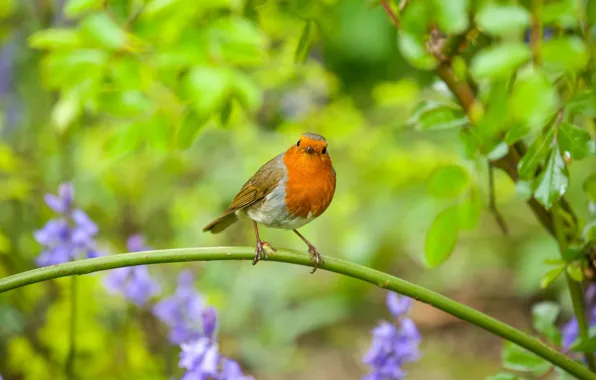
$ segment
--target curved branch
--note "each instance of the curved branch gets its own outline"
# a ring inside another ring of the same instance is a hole
[[[517,344],[536,354],[580,379],[596,380],[596,373],[591,372],[587,368],[521,331],[476,310],[435,292],[382,272],[357,264],[329,257],[326,257],[324,262],[319,268],[361,280],[396,292],[423,302]],[[250,247],[205,247],[201,248],[175,249],[129,253],[82,260],[32,270],[0,279],[0,293],[36,283],[62,277],[85,274],[122,267],[146,264],[199,261],[242,260],[252,260],[255,250]],[[290,250],[280,250],[270,256],[270,261],[283,262],[305,266],[310,266],[310,259],[308,255]]]

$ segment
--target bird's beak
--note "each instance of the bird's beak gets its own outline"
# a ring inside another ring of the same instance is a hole
[[[314,152],[314,148],[313,150],[312,146],[308,146],[305,148],[305,152],[310,154]]]

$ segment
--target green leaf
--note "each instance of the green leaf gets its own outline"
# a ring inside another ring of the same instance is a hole
[[[166,10],[172,6],[182,2],[184,0],[150,0],[147,4],[143,11],[143,16],[150,17],[157,15]]]
[[[543,277],[541,280],[541,284],[540,285],[542,289],[545,289],[551,285],[565,269],[565,265],[562,265],[562,266],[549,270]]]
[[[544,263],[548,265],[560,267],[561,266],[566,266],[567,262],[566,260],[560,259],[546,259],[545,258]]]
[[[540,164],[546,157],[552,145],[554,136],[554,130],[550,129],[545,135],[538,136],[534,142],[530,146],[527,151],[518,164],[518,171],[520,178],[527,180],[534,178],[537,169]]]
[[[552,364],[532,353],[522,348],[511,342],[506,341],[502,355],[503,367],[512,370],[525,372],[529,372],[537,376],[542,376],[551,368]]]
[[[546,301],[534,305],[532,309],[533,327],[539,332],[545,335],[551,343],[558,346],[561,340],[561,334],[556,325],[555,322],[560,312],[560,306],[554,302]]]
[[[529,200],[532,197],[533,193],[532,186],[532,182],[528,180],[518,180],[515,184],[515,192],[517,196],[521,199],[525,201]]]
[[[90,11],[97,10],[101,9],[103,0],[68,0],[65,6],[64,11],[65,15],[70,18],[76,17],[82,14]]]
[[[596,336],[595,336],[585,339],[581,339],[574,344],[570,347],[570,350],[575,352],[590,353],[596,352]]]
[[[460,196],[469,187],[470,181],[469,174],[463,167],[456,165],[450,165],[446,166],[440,167],[433,172],[428,182],[428,189],[429,193],[438,198],[452,198]]]
[[[467,197],[462,200],[458,205],[459,211],[459,225],[460,229],[465,230],[471,230],[475,229],[478,225],[482,211],[482,200],[479,193],[477,189],[471,189]]]
[[[507,35],[520,32],[530,25],[531,20],[531,16],[530,12],[521,6],[514,4],[500,4],[491,2],[479,10],[476,16],[477,23],[481,30],[496,36]]]
[[[500,373],[495,375],[486,377],[485,380],[524,380],[523,378],[517,375],[509,373]]]
[[[9,253],[10,249],[11,249],[11,243],[8,237],[1,232],[3,231],[0,231],[0,254],[5,253]]]
[[[404,31],[405,32],[398,33],[398,45],[400,51],[404,57],[412,66],[421,70],[432,70],[436,67],[438,63],[435,57],[427,51],[425,42],[422,37],[415,36]]]
[[[541,173],[537,180],[537,187],[534,193],[536,200],[543,205],[546,209],[550,209],[559,198],[564,195],[567,189],[569,180],[566,165],[558,149],[553,149],[547,162],[546,167]]]
[[[408,124],[413,125],[420,131],[431,130],[438,130],[462,127],[469,124],[469,121],[466,115],[460,110],[449,106],[434,102],[427,102],[417,109],[415,113],[408,119]]]
[[[112,135],[104,147],[104,151],[108,157],[115,158],[121,157],[135,150],[140,143],[144,131],[137,124],[131,123],[128,124],[117,126],[114,130]]]
[[[592,1],[588,1],[586,6],[586,10],[588,22],[589,25],[593,25],[596,24],[596,2]]]
[[[594,154],[596,151],[596,143],[591,138],[590,134],[585,130],[572,124],[566,122],[562,122],[558,129],[557,139],[562,150],[569,153],[571,157],[577,160],[582,159]]]
[[[79,86],[82,81],[99,81],[103,76],[108,59],[106,52],[98,50],[75,50],[73,51],[55,51],[49,54],[42,62],[42,77],[44,84],[50,89],[61,89]]]
[[[211,23],[209,30],[210,42],[213,46],[211,49],[216,49],[220,52],[222,59],[230,63],[238,65],[255,65],[260,64],[265,56],[266,40],[265,36],[257,26],[249,19],[237,17],[229,17],[220,19]]]
[[[557,94],[554,88],[549,82],[545,75],[535,70],[531,70],[518,77],[513,87],[512,93],[508,101],[508,108],[513,121],[518,123],[527,129],[528,132],[540,130],[556,111],[557,103]]]
[[[465,31],[468,26],[468,0],[451,0],[447,2],[439,0],[435,0],[435,9],[437,17],[437,23],[442,32],[449,34],[457,34]]]
[[[142,127],[144,131],[144,135],[152,151],[167,151],[171,145],[172,135],[170,132],[170,124],[168,119],[162,114],[157,114],[142,123]]]
[[[452,206],[439,213],[434,219],[426,236],[424,261],[427,266],[433,268],[444,262],[450,255],[455,247],[459,231],[459,210],[457,206]]]
[[[0,3],[0,20],[5,19],[7,19],[16,9],[16,4],[18,0],[5,0],[1,2]]]
[[[103,110],[113,115],[127,117],[131,117],[150,114],[156,108],[152,101],[147,95],[140,91],[134,90],[125,90],[114,93],[107,93],[102,95],[101,102],[101,106]]]
[[[104,13],[96,13],[88,16],[81,22],[81,30],[88,38],[102,47],[110,49],[124,49],[130,41],[127,33],[110,17]]]
[[[220,112],[220,122],[224,127],[228,124],[231,114],[233,106],[233,102],[232,99],[228,99],[224,104]]]
[[[189,110],[184,116],[180,123],[177,130],[176,137],[176,144],[179,149],[184,150],[189,148],[195,141],[199,134],[199,132],[206,123],[207,119],[199,116],[195,113]]]
[[[564,251],[563,250],[562,256],[565,261],[569,263],[570,262],[577,260],[583,256],[584,252],[582,248],[580,247],[569,247],[569,248]]]
[[[245,74],[240,72],[232,71],[230,77],[232,95],[237,99],[247,112],[255,112],[259,110],[263,101],[263,96],[261,88]]]
[[[588,49],[582,39],[578,37],[562,37],[564,38],[553,39],[546,41],[542,44],[541,55],[545,66],[552,67],[552,68],[567,71],[578,71],[583,69],[586,67],[589,57]]]
[[[592,90],[589,90],[576,94],[568,101],[564,109],[565,115],[572,115],[579,114],[584,116],[593,118],[596,117],[596,95]]]
[[[487,48],[479,52],[473,59],[471,65],[471,73],[477,79],[506,79],[520,66],[529,60],[531,56],[531,50],[527,45],[520,43],[503,43],[494,47]]]
[[[507,155],[509,151],[509,145],[505,142],[504,141],[500,143],[487,154],[487,158],[492,161],[497,160]]]
[[[230,92],[230,86],[229,71],[222,68],[206,67],[196,67],[190,71],[188,75],[183,80],[183,86],[185,94],[191,102],[193,108],[198,118],[206,121],[213,113],[218,112],[223,105]]]
[[[580,283],[583,279],[583,272],[581,267],[580,267],[578,263],[572,263],[567,266],[566,270],[570,277],[574,280]]]
[[[588,197],[591,201],[596,202],[596,174],[590,174],[585,180],[583,184],[583,190]]]
[[[556,320],[560,312],[560,307],[557,303],[549,301],[545,301],[534,305],[532,308],[533,325],[536,330],[540,332],[544,333],[549,327],[554,326]]]
[[[297,48],[295,52],[295,61],[299,63],[306,62],[309,53],[315,38],[316,25],[313,20],[307,20],[302,30]]]
[[[401,24],[404,32],[413,36],[422,37],[428,33],[429,25],[434,22],[436,6],[434,2],[430,1],[417,2],[410,2],[401,15]]]
[[[541,6],[541,20],[544,25],[557,24],[562,28],[568,28],[572,29],[578,24],[577,9],[576,11],[577,3],[573,0],[560,0],[558,1],[552,1],[544,2]]]
[[[585,225],[583,230],[582,231],[582,237],[584,240],[596,242],[596,220],[593,220]]]
[[[82,111],[82,100],[80,97],[80,93],[75,89],[63,93],[58,101],[53,107],[51,119],[58,133],[63,133],[80,115]]]
[[[49,28],[35,32],[28,39],[29,44],[32,48],[43,49],[72,49],[81,47],[82,43],[80,36],[76,30],[72,29]]]

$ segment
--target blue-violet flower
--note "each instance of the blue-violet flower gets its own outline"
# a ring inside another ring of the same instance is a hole
[[[201,313],[202,325],[202,336],[197,339],[187,343],[182,343],[179,366],[187,370],[181,380],[209,379],[222,380],[252,380],[253,378],[249,376],[244,376],[238,363],[230,359],[221,356],[215,336],[217,324],[217,313],[213,307],[209,307]]]
[[[73,208],[74,190],[70,183],[60,184],[58,196],[51,194],[46,194],[44,198],[47,205],[59,215],[52,219],[41,229],[34,232],[35,240],[45,247],[42,253],[37,257],[36,262],[40,267],[68,262],[83,256],[90,258],[99,256],[96,247],[95,236],[98,231],[97,225],[82,210]]]
[[[104,277],[103,284],[107,291],[112,294],[121,294],[126,298],[132,301],[139,307],[145,305],[150,298],[159,292],[159,284],[150,276],[147,265],[141,265],[137,266],[117,268],[110,271],[108,275]],[[127,248],[129,252],[135,252],[151,249],[145,245],[142,235],[131,235],[127,241]]]
[[[562,336],[562,340],[563,348],[567,350],[575,341],[579,336],[579,325],[576,317],[574,316],[561,328]],[[596,285],[590,283],[585,292],[585,303],[588,317],[588,322],[590,327],[596,326]]]
[[[417,360],[420,356],[418,348],[420,340],[420,335],[412,319],[405,316],[411,305],[411,299],[406,297],[399,297],[394,292],[389,292],[387,296],[387,306],[395,320],[391,323],[383,321],[372,331],[373,339],[371,347],[362,359],[364,363],[371,367],[371,372],[363,377],[363,380],[399,380],[404,378],[405,373],[402,367],[405,363]]]
[[[175,293],[171,296],[163,299],[154,306],[153,313],[165,324],[170,328],[169,340],[176,345],[196,339],[202,336],[202,314],[204,307],[204,301],[202,295],[196,291],[193,285],[194,277],[190,271],[182,271],[178,277],[178,285]]]

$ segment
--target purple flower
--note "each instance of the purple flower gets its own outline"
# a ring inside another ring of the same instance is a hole
[[[126,298],[135,303],[138,307],[142,307],[151,297],[159,292],[159,284],[152,279],[146,265],[139,265],[141,266],[126,267],[114,269],[104,278],[103,285],[110,294],[122,294]],[[128,251],[133,252],[151,249],[145,245],[142,235],[133,235],[128,238],[127,243]]]
[[[576,317],[572,317],[561,329],[562,335],[562,342],[563,348],[567,350],[575,341],[579,336],[579,325]],[[586,310],[589,310],[589,318],[588,320],[590,328],[596,326],[596,285],[590,283],[585,292],[585,296]]]
[[[74,189],[70,183],[66,183],[59,186],[59,195],[48,194],[44,197],[47,205],[58,214],[57,218],[51,220],[41,229],[34,232],[34,239],[45,248],[36,260],[38,266],[42,267],[74,260],[82,256],[90,258],[100,256],[96,249],[95,236],[99,230],[97,226],[81,209],[73,209]]]
[[[189,271],[182,271],[178,278],[178,287],[173,295],[160,301],[153,309],[153,313],[164,323],[170,328],[169,340],[174,344],[178,344],[196,339],[202,336],[202,314],[204,307],[203,297],[195,290],[193,285],[194,279],[193,274]]]
[[[181,380],[207,379],[224,380],[252,380],[253,378],[248,376],[244,376],[240,367],[236,361],[221,356],[214,334],[217,326],[217,314],[214,308],[211,307],[204,310],[201,314],[203,335],[200,337],[190,342],[181,344],[181,349],[179,367],[187,369]]]
[[[131,235],[127,240],[127,250],[130,252],[136,252],[141,251],[150,250],[151,248],[145,244],[145,241],[143,236],[139,234],[134,234],[136,235]]]
[[[159,292],[159,286],[150,276],[147,266],[144,265],[140,266],[126,267],[114,269],[104,278],[103,285],[110,294],[121,294],[126,298],[135,303],[138,307],[142,307],[151,297]]]
[[[407,297],[399,297],[396,293],[392,292],[388,292],[386,300],[387,306],[390,312],[395,318],[399,318],[402,315],[406,314],[409,309],[411,305],[411,299]]]
[[[399,297],[394,293],[390,292],[387,297],[387,305],[391,313],[395,319],[394,323],[383,321],[372,331],[373,339],[371,346],[363,358],[363,362],[371,367],[371,372],[362,378],[365,380],[378,380],[403,379],[405,375],[402,366],[406,363],[414,361],[418,359],[420,354],[418,348],[421,337],[413,321],[405,315],[410,308],[411,300],[406,297]]]
[[[74,197],[74,189],[71,183],[65,183],[60,185],[59,184],[58,196],[51,194],[46,194],[44,197],[46,204],[53,210],[57,213],[62,214],[68,213],[71,208]]]
[[[254,380],[253,376],[244,376],[240,366],[235,360],[223,358],[222,370],[220,376],[220,380]]]
[[[206,337],[202,337],[189,343],[182,343],[180,356],[179,367],[187,369],[181,380],[202,379],[210,377],[217,379],[220,356],[217,343]]]
[[[203,311],[201,315],[203,329],[203,333],[207,338],[213,339],[214,335],[217,325],[217,316],[216,311],[213,307],[209,307]]]

